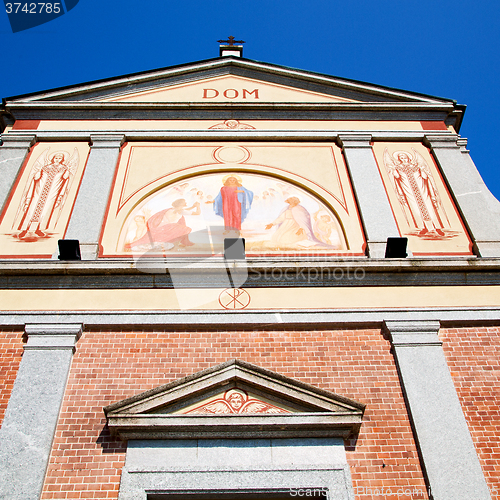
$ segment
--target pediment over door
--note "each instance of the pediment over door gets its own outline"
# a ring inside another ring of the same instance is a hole
[[[232,360],[225,363],[110,405],[104,408],[110,432],[124,440],[135,439],[271,438],[310,437],[348,437],[358,432],[365,407],[362,403],[346,398],[239,360]]]

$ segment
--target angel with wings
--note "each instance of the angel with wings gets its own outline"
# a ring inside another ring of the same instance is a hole
[[[395,151],[391,156],[386,148],[384,152],[384,163],[390,179],[408,223],[420,231],[417,233],[421,236],[428,234],[430,236],[435,235],[444,236],[445,222],[442,215],[447,218],[441,203],[436,183],[428,166],[424,159],[416,150],[412,148],[413,154],[405,151]]]
[[[79,164],[79,155],[76,147],[71,157],[67,151],[58,151],[51,153],[48,147],[36,160],[29,175],[26,188],[23,194],[14,223],[14,228],[21,231],[17,237],[26,241],[34,241],[39,238],[47,236],[46,232],[55,228],[68,194],[74,176]]]
[[[289,411],[259,400],[249,397],[245,391],[238,389],[232,389],[225,392],[223,398],[219,398],[197,407],[187,412],[197,414],[219,414],[242,413],[290,413]]]

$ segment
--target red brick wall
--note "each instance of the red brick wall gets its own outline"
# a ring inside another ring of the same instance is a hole
[[[99,331],[85,332],[78,344],[72,365],[42,497],[44,500],[59,498],[117,498],[120,472],[125,460],[125,445],[110,438],[104,427],[103,406],[231,359],[238,358],[324,389],[364,402],[367,406],[359,439],[345,443],[357,500],[426,499],[424,483],[389,344],[377,329],[352,331],[262,331],[212,332],[113,332]],[[386,495],[389,488],[394,495]]]
[[[22,332],[18,331],[8,332],[4,331],[0,333],[0,372],[1,376],[0,385],[0,426],[3,421],[5,413],[20,363],[23,351]]]
[[[500,328],[466,328],[441,330],[440,335],[447,360],[478,455],[493,499],[500,499],[500,448],[499,444],[500,424]]]

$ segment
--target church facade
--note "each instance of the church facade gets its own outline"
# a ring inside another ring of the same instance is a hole
[[[230,42],[219,58],[6,99],[0,111],[0,354],[0,499],[110,498],[121,500],[278,499],[315,496],[332,500],[378,499],[481,500],[500,498],[499,401],[500,361],[500,204],[486,188],[459,133],[465,108],[454,101],[241,58],[241,47]]]

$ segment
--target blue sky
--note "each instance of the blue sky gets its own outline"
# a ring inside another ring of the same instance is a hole
[[[286,0],[194,0],[183,2],[160,0],[135,1],[129,0],[81,0],[73,10],[49,23],[15,34],[11,32],[6,13],[0,10],[0,34],[2,75],[0,79],[0,98],[210,58],[218,56],[217,40],[231,35],[246,41],[244,54],[247,58],[453,99],[468,106],[460,134],[468,139],[472,157],[490,190],[500,199],[500,158],[493,153],[500,135],[499,105],[500,3],[493,0],[348,0]]]

